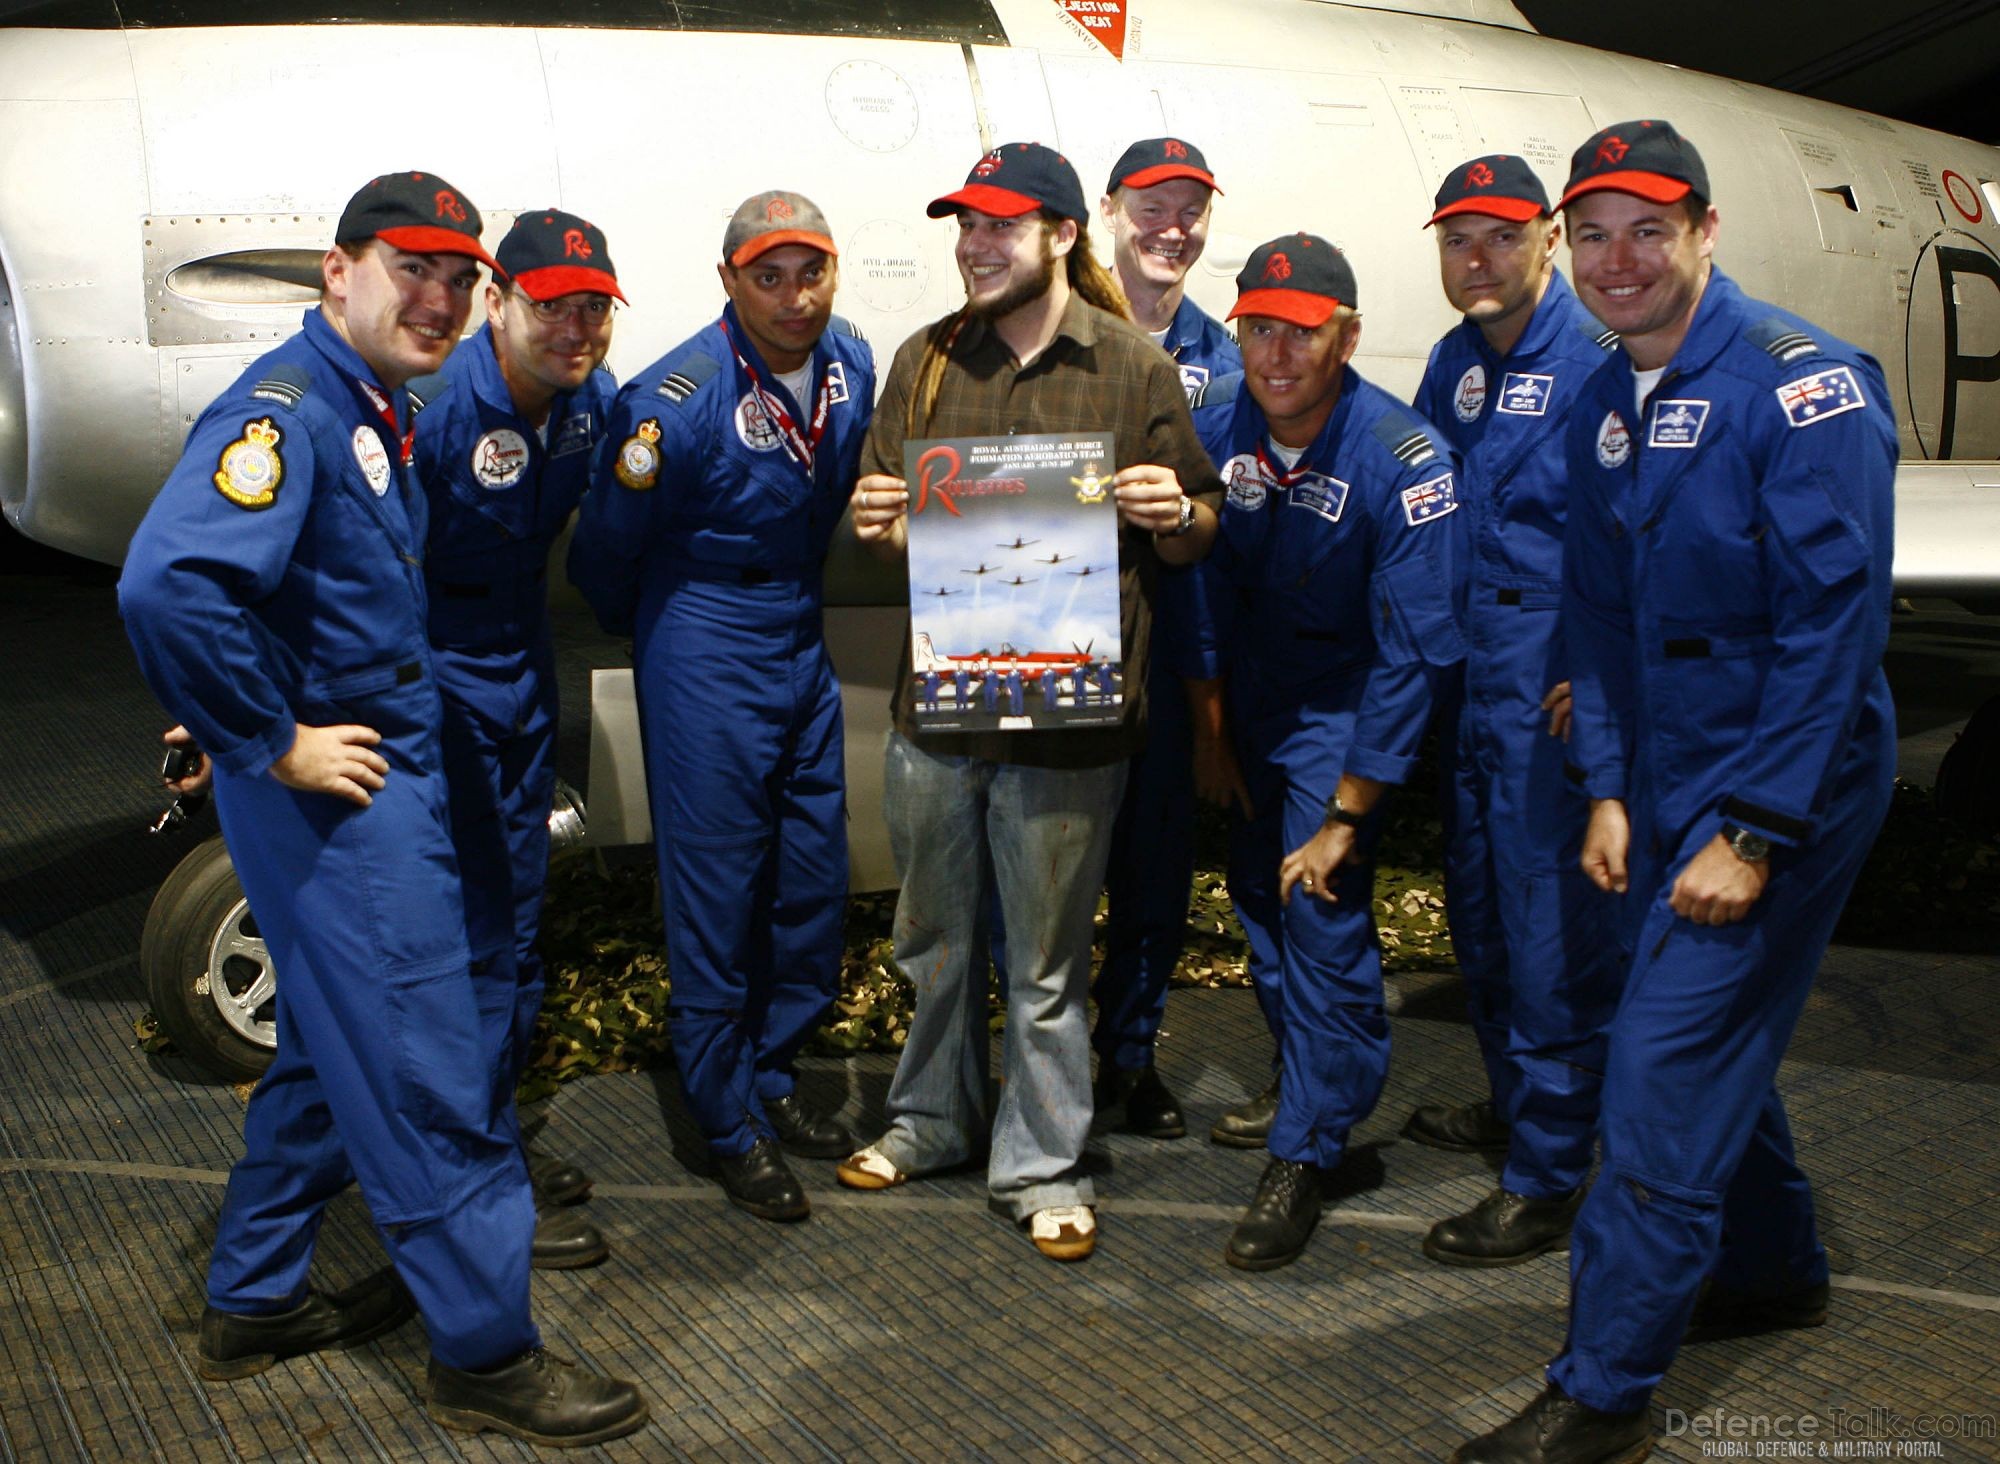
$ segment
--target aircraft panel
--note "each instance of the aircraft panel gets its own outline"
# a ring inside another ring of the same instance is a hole
[[[768,187],[796,188],[822,205],[841,251],[841,287],[835,306],[867,335],[884,370],[896,347],[922,324],[954,309],[962,298],[951,256],[955,225],[923,217],[924,201],[955,186],[982,150],[962,53],[956,47],[927,43],[871,43],[864,58],[845,40],[797,39],[778,52],[755,38],[730,35],[631,36],[570,30],[542,32],[546,97],[560,164],[560,201],[605,228],[632,308],[620,322],[610,363],[623,380],[718,314],[724,298],[715,270],[727,218],[744,197]],[[666,75],[755,78],[756,108],[717,106],[712,92],[678,115],[659,78]]]
[[[1005,36],[987,0],[705,0],[569,0],[559,8],[526,0],[343,0],[336,23],[535,27],[555,25],[613,29],[736,31],[1005,43]],[[329,24],[326,0],[264,0],[254,8],[223,0],[0,0],[0,25],[84,29],[163,29],[222,26],[289,26]]]

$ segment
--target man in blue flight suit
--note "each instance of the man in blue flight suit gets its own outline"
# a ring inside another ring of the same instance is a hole
[[[1895,425],[1878,363],[1797,317],[1747,297],[1711,261],[1719,225],[1702,159],[1668,122],[1617,123],[1578,148],[1563,201],[1579,297],[1623,342],[1572,412],[1563,624],[1575,701],[1570,759],[1591,806],[1582,865],[1601,888],[1618,892],[1633,959],[1609,1036],[1601,1104],[1602,1170],[1573,1226],[1570,1331],[1542,1392],[1519,1416],[1453,1455],[1464,1463],[1636,1460],[1651,1444],[1648,1402],[1681,1342],[1823,1322],[1829,1270],[1774,1078],[1839,912],[1886,812],[1895,762],[1894,712],[1880,664],[1890,619]]]
[[[1436,1224],[1423,1247],[1434,1260],[1468,1266],[1510,1265],[1565,1245],[1593,1158],[1603,1042],[1620,972],[1611,902],[1584,875],[1578,859],[1587,808],[1569,793],[1562,772],[1568,698],[1557,623],[1567,489],[1562,437],[1572,405],[1616,338],[1585,311],[1552,260],[1561,235],[1540,178],[1518,155],[1489,155],[1461,164],[1443,180],[1431,219],[1446,296],[1465,317],[1434,349],[1414,403],[1463,456],[1460,496],[1467,508],[1466,662],[1455,694],[1455,749],[1448,798],[1446,889],[1452,935],[1492,1096],[1471,1106],[1421,1106],[1403,1130],[1416,1141],[1453,1150],[1500,1149],[1508,1155],[1499,1186],[1472,1210]]]
[[[456,349],[440,373],[410,382],[411,403],[422,412],[414,465],[430,507],[426,570],[430,638],[445,710],[443,737],[454,834],[464,886],[467,929],[499,1102],[512,1122],[513,1094],[530,1046],[544,990],[543,962],[537,947],[556,774],[557,685],[546,614],[545,577],[550,548],[584,492],[594,449],[605,432],[614,386],[601,364],[610,343],[614,299],[623,300],[602,231],[574,214],[545,208],[521,215],[496,250],[498,269],[485,291],[486,326]],[[609,1252],[600,1232],[562,1202],[586,1194],[591,1181],[575,1166],[528,1157],[538,1205],[532,1260],[538,1269],[593,1265]]]
[[[478,210],[435,174],[378,177],[350,200],[323,263],[322,301],[299,334],[255,363],[200,417],[183,456],[134,538],[121,585],[122,610],[143,674],[212,760],[216,805],[233,860],[283,980],[276,1056],[248,1103],[244,1148],[223,1201],[198,1342],[199,1371],[211,1379],[251,1376],[282,1357],[365,1341],[405,1319],[413,1295],[431,1340],[429,1412],[447,1425],[575,1446],[630,1433],[648,1414],[636,1390],[548,1357],[529,1314],[530,1182],[495,1091],[470,965],[438,733],[442,713],[424,621],[424,500],[406,472],[411,454],[405,381],[441,366],[467,318],[482,251]],[[325,1204],[356,1179],[395,1267],[335,1296],[310,1289],[306,1277]]]
[[[1192,736],[1185,691],[1167,661],[1170,646],[1185,636],[1187,570],[1169,567],[1162,570],[1145,747],[1133,758],[1107,864],[1106,952],[1092,988],[1098,1010],[1092,1040],[1100,1062],[1093,1100],[1122,1130],[1160,1139],[1182,1138],[1187,1128],[1178,1101],[1156,1072],[1154,1056],[1171,976],[1183,950],[1194,866]],[[1175,362],[1191,397],[1212,378],[1241,369],[1242,358],[1230,333],[1184,293],[1187,274],[1203,254],[1217,185],[1201,149],[1182,139],[1167,137],[1135,141],[1112,168],[1098,212],[1112,240],[1111,271],[1131,306],[1134,323],[1147,330]]]
[[[772,190],[745,200],[728,223],[718,270],[729,301],[720,318],[633,379],[619,395],[610,436],[571,548],[570,573],[609,630],[636,632],[637,684],[673,992],[672,1040],[684,1092],[732,1202],[767,1220],[802,1220],[810,1204],[779,1150],[837,1160],[855,1146],[844,1124],[816,1112],[797,1089],[793,1062],[837,991],[848,871],[840,689],[822,638],[821,577],[828,546],[853,484],[875,392],[872,352],[831,309],[838,276],[836,248],[821,210],[799,194]]]
[[[1237,278],[1245,372],[1213,382],[1195,405],[1196,427],[1229,488],[1216,547],[1202,571],[1210,626],[1202,626],[1200,679],[1189,683],[1202,788],[1227,794],[1246,814],[1233,822],[1228,885],[1250,943],[1252,975],[1281,1057],[1280,1092],[1267,1140],[1271,1158],[1225,1253],[1231,1266],[1258,1271],[1290,1263],[1307,1244],[1350,1130],[1374,1108],[1386,1073],[1389,1039],[1372,905],[1372,862],[1385,790],[1408,775],[1445,673],[1464,653],[1453,605],[1460,550],[1455,456],[1431,428],[1347,366],[1361,334],[1354,276],[1346,258],[1324,239],[1301,232],[1260,245]]]

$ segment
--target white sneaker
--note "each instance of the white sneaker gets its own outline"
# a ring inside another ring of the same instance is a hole
[[[1083,1260],[1093,1253],[1098,1235],[1093,1209],[1089,1206],[1070,1205],[1045,1208],[1032,1214],[1029,1221],[1030,1236],[1037,1249],[1048,1259],[1066,1262]]]
[[[871,1145],[855,1152],[836,1167],[836,1180],[846,1187],[867,1191],[887,1189],[905,1183],[909,1176],[900,1170],[876,1147]]]

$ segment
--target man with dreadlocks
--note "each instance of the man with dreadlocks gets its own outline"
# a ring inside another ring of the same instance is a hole
[[[956,215],[966,306],[908,340],[898,352],[870,431],[852,507],[857,538],[886,560],[906,554],[905,439],[1022,433],[1113,433],[1119,521],[1124,718],[1120,726],[1021,733],[918,733],[912,674],[899,687],[885,770],[884,810],[902,883],[895,925],[895,959],[917,984],[917,1013],[887,1102],[888,1132],[838,1167],[842,1184],[870,1191],[967,1160],[985,1147],[987,1027],[970,955],[983,947],[988,871],[998,888],[1006,931],[1004,1086],[990,1129],[989,1191],[1051,1260],[1083,1260],[1097,1241],[1090,1182],[1078,1169],[1092,1117],[1086,1001],[1094,908],[1130,756],[1143,742],[1152,602],[1159,565],[1200,559],[1214,537],[1221,484],[1194,431],[1176,367],[1130,320],[1123,295],[1089,249],[1085,198],[1071,164],[1046,146],[1015,142],[982,157],[961,189],[929,204],[930,216]]]

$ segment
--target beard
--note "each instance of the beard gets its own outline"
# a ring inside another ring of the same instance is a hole
[[[1004,290],[987,301],[968,301],[971,314],[990,321],[1000,319],[1042,298],[1052,287],[1058,259],[1047,249],[1045,241],[1041,257],[1032,275],[1020,275]]]

